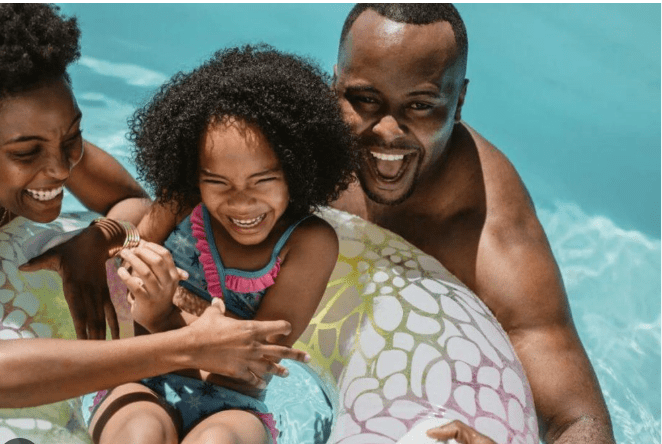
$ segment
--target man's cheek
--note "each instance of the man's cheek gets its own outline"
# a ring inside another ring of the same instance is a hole
[[[340,104],[343,120],[348,124],[353,132],[358,133],[360,132],[363,122],[360,115],[355,110],[351,104],[346,99],[341,99]]]

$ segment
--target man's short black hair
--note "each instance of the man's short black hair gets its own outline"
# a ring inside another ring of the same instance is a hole
[[[465,25],[458,11],[452,4],[442,3],[390,3],[384,4],[368,3],[366,4],[356,4],[349,13],[342,28],[339,47],[339,51],[341,51],[347,35],[355,20],[366,10],[373,10],[382,16],[396,22],[418,25],[425,25],[440,22],[448,22],[451,26],[454,34],[459,56],[466,63],[468,52],[468,39]]]
[[[0,98],[12,94],[33,89],[44,83],[66,75],[66,67],[80,57],[80,48],[79,43],[80,31],[75,17],[67,18],[59,14],[59,7],[53,5],[35,4],[0,4]]]

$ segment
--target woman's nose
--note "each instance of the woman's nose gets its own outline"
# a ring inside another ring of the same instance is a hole
[[[49,156],[45,170],[48,176],[61,181],[65,180],[69,177],[71,170],[80,159],[72,159],[65,153],[60,153]]]
[[[382,117],[378,123],[373,127],[373,132],[377,135],[381,137],[385,143],[390,143],[401,137],[405,134],[403,130],[397,121],[392,115],[387,115]]]

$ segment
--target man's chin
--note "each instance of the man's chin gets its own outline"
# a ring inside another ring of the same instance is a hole
[[[372,201],[379,204],[392,206],[400,204],[407,200],[414,192],[414,184],[403,184],[399,187],[394,187],[391,189],[385,189],[379,186],[377,182],[369,178],[358,177],[362,188],[367,197]]]

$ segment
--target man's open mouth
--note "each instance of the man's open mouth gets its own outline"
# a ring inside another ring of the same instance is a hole
[[[367,162],[375,177],[381,181],[386,182],[397,182],[404,174],[408,169],[412,161],[414,161],[417,155],[416,151],[388,153],[369,150],[366,158]]]

